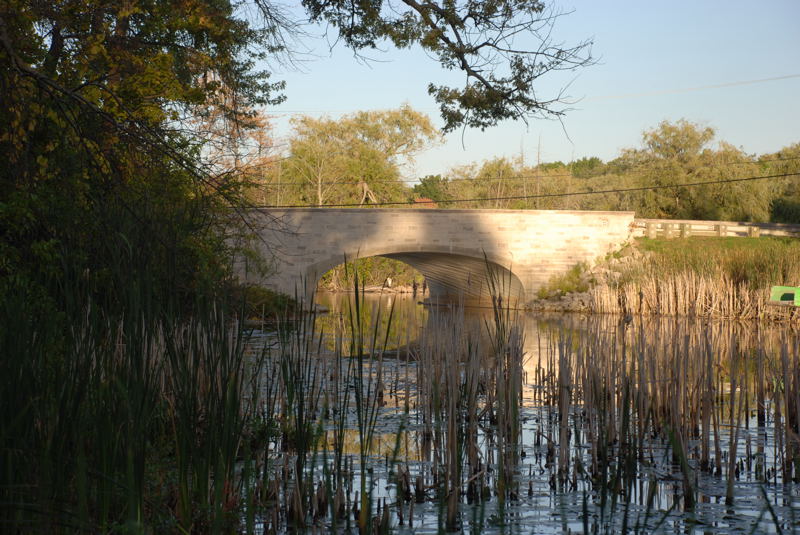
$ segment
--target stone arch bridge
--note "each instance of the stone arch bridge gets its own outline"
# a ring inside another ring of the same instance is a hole
[[[343,261],[372,256],[384,256],[402,261],[418,269],[425,276],[433,299],[482,299],[495,291],[520,304],[535,298],[537,290],[554,275],[564,273],[581,260],[590,262],[618,248],[631,238],[634,222],[634,212],[462,209],[445,210],[408,208],[398,209],[347,209],[325,208],[275,209],[265,208],[254,212],[253,224],[260,236],[253,245],[266,258],[271,258],[273,273],[266,277],[259,276],[247,261],[238,259],[236,267],[239,277],[248,283],[256,283],[289,294],[308,295],[323,274]]]

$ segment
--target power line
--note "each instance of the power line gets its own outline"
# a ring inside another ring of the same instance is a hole
[[[756,165],[761,163],[778,162],[800,160],[800,156],[784,158],[768,159],[754,161],[736,162],[725,163],[724,165]],[[384,183],[401,183],[405,184],[416,183],[420,179],[380,179],[370,181],[369,184]],[[481,177],[485,180],[493,181],[506,180],[519,180],[531,177],[533,175],[511,175],[513,176]],[[344,180],[338,181],[331,181],[313,182],[314,187],[318,184],[325,186],[332,185],[349,185],[358,186],[360,183]],[[291,186],[298,186],[304,184],[300,182],[273,182],[271,183],[264,183],[262,187]],[[559,178],[572,177],[582,179],[570,173],[561,173],[557,174],[548,174],[542,176],[545,178]],[[446,182],[455,182],[472,181],[476,178],[465,178],[442,178]],[[703,168],[714,167],[719,164],[704,164],[697,167]],[[288,157],[280,160],[285,161]]]
[[[585,195],[593,195],[613,193],[622,193],[657,190],[684,187],[694,187],[708,185],[733,183],[760,180],[774,178],[783,178],[800,176],[798,173],[784,173],[775,175],[757,176],[719,180],[663,185],[647,186],[628,188],[619,188],[603,190],[574,192],[553,193],[534,195],[525,195],[455,199],[435,201],[388,201],[369,204],[365,206],[361,203],[349,203],[331,204],[319,206],[315,205],[288,205],[262,206],[258,208],[271,209],[314,208],[340,208],[413,205],[426,204],[454,204],[479,201],[481,202],[494,201],[525,200],[543,198],[567,197]]]
[[[732,87],[774,81],[796,78],[800,78],[800,73],[774,77],[738,81],[692,87],[660,90],[646,92],[611,95],[607,95],[592,97],[588,97],[584,100],[606,100],[632,98],[682,93],[713,89]]]

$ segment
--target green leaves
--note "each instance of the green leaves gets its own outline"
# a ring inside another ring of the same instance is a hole
[[[351,203],[400,200],[405,198],[405,191],[400,179],[400,165],[412,161],[416,153],[441,139],[427,116],[404,106],[396,110],[361,112],[345,116],[338,120],[303,117],[294,120],[295,135],[290,142],[290,154],[280,167],[280,181],[294,184],[305,202],[320,205],[335,203]]]
[[[0,278],[19,272],[52,288],[48,280],[68,266],[85,274],[106,305],[115,301],[115,286],[142,277],[152,294],[166,293],[165,302],[218,284],[226,277],[225,212],[241,203],[241,176],[215,173],[203,160],[192,118],[203,109],[214,108],[222,121],[237,122],[250,113],[250,106],[276,101],[280,84],[269,83],[268,74],[256,71],[249,51],[261,46],[278,53],[273,32],[241,18],[228,0],[189,0],[177,4],[164,0],[36,2],[13,0],[0,16],[0,87],[4,99],[0,108],[0,157],[6,164],[0,172],[0,248],[7,256],[0,268]],[[133,258],[120,270],[118,250],[132,248]]]
[[[683,119],[681,119],[674,123],[663,121],[655,129],[643,132],[643,140],[646,148],[654,157],[669,160],[677,160],[684,163],[695,157],[699,156],[704,148],[716,136],[713,128],[700,126]]]
[[[415,185],[413,189],[415,195],[423,198],[427,198],[436,201],[444,201],[452,198],[448,191],[449,181],[439,175],[428,175],[420,179],[419,184]]]
[[[737,177],[757,176],[762,173],[751,157],[728,143],[721,142],[716,150],[708,148],[716,133],[713,128],[701,126],[682,119],[674,123],[663,121],[654,129],[645,131],[643,135],[644,149],[627,151],[622,157],[629,162],[625,166],[628,172],[647,185],[675,185],[675,187],[642,193],[641,204],[636,209],[638,215],[649,217],[667,217],[679,219],[697,219],[751,221],[765,221],[769,219],[769,206],[774,193],[774,186],[768,181],[739,182],[712,184],[695,187],[684,187],[679,184],[710,181],[722,181]]]
[[[552,40],[551,31],[561,13],[545,7],[543,2],[532,0],[504,0],[453,2],[447,0],[426,2],[406,0],[395,4],[378,0],[349,1],[343,0],[304,0],[303,4],[314,21],[325,21],[337,28],[345,43],[355,50],[378,47],[387,40],[400,49],[419,45],[446,69],[462,71],[466,77],[462,88],[429,83],[428,90],[440,106],[445,133],[463,126],[485,129],[507,119],[522,120],[537,116],[551,117],[563,115],[564,94],[559,91],[550,98],[541,98],[536,92],[539,77],[559,71],[571,71],[593,64],[590,39],[574,45],[563,45]]]

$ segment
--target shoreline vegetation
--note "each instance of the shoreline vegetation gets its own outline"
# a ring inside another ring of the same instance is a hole
[[[575,325],[552,332],[543,344],[530,378],[524,370],[523,336],[516,311],[494,308],[492,320],[475,329],[466,323],[462,310],[435,318],[442,323],[423,337],[417,354],[395,359],[387,349],[396,315],[388,308],[367,309],[354,282],[354,294],[333,339],[334,353],[321,352],[323,334],[314,332],[314,313],[280,323],[276,340],[229,325],[233,309],[220,302],[199,303],[192,318],[149,313],[145,305],[120,319],[94,307],[69,315],[76,323],[30,322],[30,300],[21,294],[2,318],[7,321],[3,346],[14,349],[0,364],[6,383],[2,429],[5,442],[0,524],[21,531],[163,533],[286,533],[314,529],[382,534],[406,523],[439,521],[440,530],[495,527],[492,519],[469,515],[483,510],[501,522],[513,522],[535,485],[583,497],[583,508],[555,512],[565,519],[580,519],[595,532],[626,531],[628,507],[641,533],[665,521],[677,526],[690,522],[699,496],[723,485],[726,505],[743,504],[740,478],[763,487],[762,514],[752,526],[787,528],[793,506],[774,506],[783,485],[800,480],[800,444],[798,438],[800,355],[788,339],[779,341],[778,353],[760,338],[756,354],[739,345],[733,332],[709,330],[704,340],[676,325],[649,342],[644,322],[634,321],[630,331],[597,326],[582,339]],[[646,496],[675,494],[670,508],[633,491],[644,479],[646,459],[677,459],[658,468]],[[755,441],[755,457],[742,415],[758,412],[758,430],[775,438],[776,452]],[[678,336],[687,346],[666,351],[660,346]],[[719,395],[727,373],[732,381],[728,396]],[[524,391],[529,380],[540,387],[531,399]],[[387,428],[397,433],[383,447]],[[581,339],[587,350],[575,349]]]
[[[539,312],[585,313],[654,316],[681,316],[719,319],[789,321],[800,318],[800,308],[768,305],[770,287],[776,285],[800,285],[800,241],[792,238],[776,237],[743,238],[691,237],[678,239],[661,239],[639,238],[591,266],[585,263],[577,264],[565,274],[553,278],[538,292],[537,299],[528,304],[531,311]],[[369,293],[409,294],[414,292],[413,283],[417,283],[418,295],[424,297],[424,278],[418,271],[400,261],[379,257],[370,257],[340,265],[325,274],[318,285],[319,292],[352,293],[352,284],[346,285],[346,272],[358,273],[363,285],[360,290]]]
[[[606,163],[596,157],[528,166],[523,159],[498,158],[406,184],[401,165],[439,137],[428,117],[409,108],[347,114],[336,120],[296,117],[289,138],[277,138],[269,111],[286,98],[277,67],[305,48],[296,38],[307,21],[322,23],[357,56],[378,44],[401,48],[420,46],[436,64],[482,74],[489,87],[452,88],[430,79],[448,133],[463,127],[487,128],[510,118],[562,115],[559,94],[539,100],[533,84],[545,73],[590,65],[591,40],[566,45],[548,30],[562,14],[523,2],[415,3],[397,11],[398,4],[304,0],[299,10],[270,2],[41,2],[10,0],[0,12],[0,185],[0,532],[9,533],[229,534],[322,531],[379,534],[429,516],[442,530],[493,529],[518,520],[526,485],[548,501],[567,490],[583,496],[583,507],[557,512],[566,523],[582,519],[586,533],[627,532],[629,505],[639,533],[666,522],[677,532],[695,529],[694,505],[705,481],[725,486],[725,502],[760,509],[752,531],[769,522],[778,533],[794,527],[800,468],[800,348],[788,328],[777,345],[741,349],[735,330],[701,333],[668,326],[650,341],[642,320],[581,335],[575,321],[552,334],[534,370],[536,412],[523,413],[524,339],[513,310],[495,308],[491,320],[473,329],[459,316],[442,314],[411,359],[391,358],[386,350],[396,317],[392,305],[367,311],[358,285],[381,286],[395,265],[371,258],[334,271],[322,284],[355,289],[347,315],[329,316],[334,351],[327,352],[304,303],[258,288],[240,287],[233,259],[243,255],[267,275],[272,259],[238,247],[263,230],[245,216],[253,206],[413,203],[422,196],[444,207],[634,210],[642,217],[800,222],[800,143],[757,157],[724,142],[712,146],[714,130],[682,120],[644,132],[641,145]],[[797,283],[796,245],[779,243],[719,272],[756,297],[763,285]],[[647,303],[669,303],[663,285],[683,272],[652,261],[652,270],[613,279],[632,307],[624,282],[663,276]],[[531,30],[541,38],[527,51],[505,51],[496,44]],[[270,253],[278,254],[286,228],[277,219],[268,223]],[[447,24],[463,46],[455,54],[447,33],[430,26],[431,17]],[[270,315],[269,328],[256,331],[239,318]],[[422,284],[419,274],[404,270],[393,285]],[[377,449],[386,428],[396,434],[392,451]],[[647,464],[670,454],[682,464],[678,480],[672,463]],[[756,412],[757,437],[742,429]],[[718,507],[704,523],[728,521]],[[764,500],[752,501],[752,484],[760,485]],[[750,488],[737,491],[740,471]],[[671,495],[686,505],[663,506]],[[537,197],[527,194],[535,177]]]
[[[800,285],[800,241],[790,238],[726,238],[692,237],[672,240],[640,238],[591,267],[584,264],[577,265],[565,275],[552,279],[539,293],[539,299],[531,303],[534,311],[597,313],[601,314],[681,316],[724,319],[785,321],[798,319],[800,313],[795,307],[781,307],[768,304],[770,287],[774,285]]]

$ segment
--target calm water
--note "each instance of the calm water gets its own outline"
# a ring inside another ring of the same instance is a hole
[[[791,435],[793,399],[780,396],[791,389],[780,383],[793,372],[785,369],[800,339],[793,327],[665,319],[634,319],[628,323],[612,317],[511,315],[524,337],[519,396],[519,432],[503,440],[491,415],[475,429],[471,451],[464,436],[458,435],[458,463],[463,463],[456,530],[471,533],[800,533],[800,486],[786,478],[786,437]],[[436,381],[448,371],[422,355],[456,345],[454,338],[468,339],[465,352],[474,352],[481,372],[497,366],[490,334],[496,319],[491,309],[427,308],[408,295],[366,295],[356,308],[349,294],[320,294],[316,300],[329,311],[316,317],[315,329],[327,380],[349,376],[353,359],[330,359],[335,351],[347,355],[357,352],[350,343],[357,313],[370,330],[361,337],[364,351],[373,358],[363,361],[364,380],[380,387],[368,471],[359,468],[360,434],[350,398],[344,433],[345,489],[348,502],[357,496],[361,478],[367,476],[374,500],[373,516],[379,516],[378,504],[388,504],[388,523],[398,532],[440,533],[446,525],[445,500],[439,493],[454,432],[424,400],[444,384]],[[332,443],[336,428],[334,419],[325,421],[325,444]],[[693,413],[706,401],[713,406],[708,421]],[[654,433],[653,421],[668,421],[669,433]],[[467,375],[471,365],[464,360],[448,365]],[[496,493],[504,465],[507,475],[502,484],[509,490],[503,497]],[[404,498],[403,478],[411,482],[415,495]],[[350,517],[336,529],[357,529]],[[647,404],[650,412],[637,412],[638,404]],[[701,428],[714,427],[705,441]],[[331,382],[321,389],[342,391]],[[616,430],[602,441],[596,434]]]

